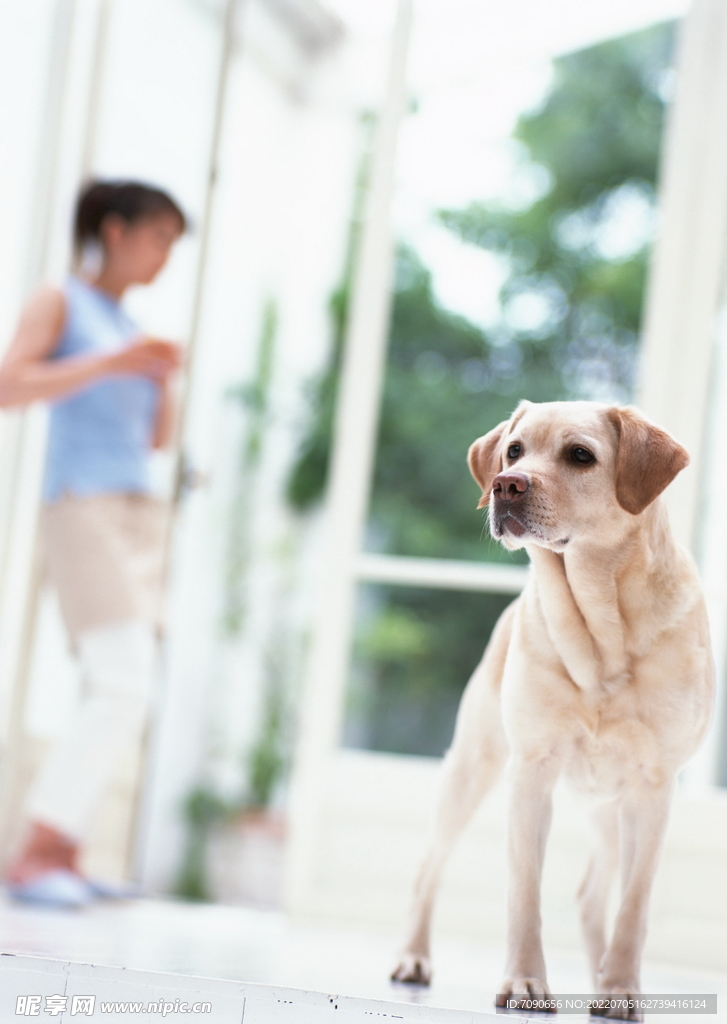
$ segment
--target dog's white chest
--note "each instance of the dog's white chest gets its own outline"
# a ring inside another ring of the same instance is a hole
[[[596,713],[588,720],[584,719],[580,728],[575,728],[564,752],[563,773],[576,788],[597,797],[615,796],[632,786],[641,782],[653,784],[660,782],[663,775],[663,759],[658,738],[636,715],[619,716],[610,708],[604,713]]]

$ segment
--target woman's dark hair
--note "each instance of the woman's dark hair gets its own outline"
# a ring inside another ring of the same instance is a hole
[[[142,219],[162,214],[173,214],[179,219],[181,232],[187,229],[187,220],[180,207],[168,193],[155,187],[134,181],[93,181],[82,189],[77,202],[74,223],[74,240],[76,248],[80,250],[88,242],[100,240],[101,225],[106,216],[114,214],[130,224]]]

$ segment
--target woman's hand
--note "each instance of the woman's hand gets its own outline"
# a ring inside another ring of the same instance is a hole
[[[0,366],[0,408],[23,406],[38,400],[50,400],[67,396],[109,375],[125,373],[139,374],[163,384],[181,363],[181,348],[173,342],[155,338],[145,337],[114,353],[71,356],[56,360],[51,358],[57,346],[65,322],[65,300],[62,292],[54,288],[42,288],[33,296],[23,312],[14,338]]]
[[[140,375],[161,382],[181,366],[182,352],[180,345],[171,341],[150,337],[144,337],[124,348],[106,357],[106,372]]]

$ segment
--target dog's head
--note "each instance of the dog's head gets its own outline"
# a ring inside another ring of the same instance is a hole
[[[689,462],[688,453],[668,433],[653,425],[633,407],[618,407],[589,402],[560,402],[536,404],[523,401],[510,418],[473,443],[468,454],[469,468],[483,492],[478,508],[489,504],[490,533],[511,551],[532,543],[561,552],[573,540],[598,537],[642,513]]]

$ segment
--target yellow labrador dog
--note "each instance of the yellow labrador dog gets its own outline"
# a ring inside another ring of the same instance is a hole
[[[522,595],[502,614],[483,658],[462,696],[452,745],[445,758],[432,840],[419,875],[409,937],[393,979],[426,984],[430,979],[429,928],[436,887],[452,845],[509,757],[509,890],[507,967],[498,1001],[548,996],[540,930],[540,881],[555,781],[562,775],[591,798],[598,842],[578,894],[583,930],[598,994],[637,994],[649,899],[677,773],[696,749],[709,721],[713,694],[713,668],[705,607],[692,560],[673,540],[660,493],[688,463],[688,454],[669,434],[648,422],[637,410],[587,402],[521,403],[511,418],[471,445],[468,464],[483,493],[479,508],[488,504],[491,533],[509,550],[526,547],[533,567]],[[620,865],[622,896],[611,938],[605,932],[606,903],[611,882]]]

